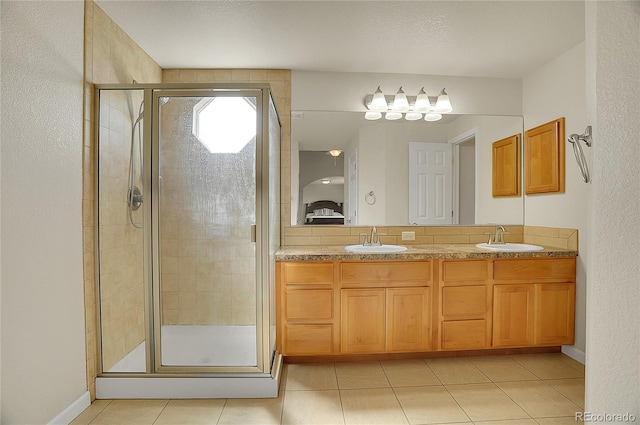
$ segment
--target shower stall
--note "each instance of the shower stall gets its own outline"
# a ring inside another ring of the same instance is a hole
[[[280,124],[268,84],[135,84],[131,85],[96,85],[97,181],[96,211],[97,243],[98,376],[95,389],[98,398],[149,398],[276,397],[282,358],[275,350],[275,253],[280,243]]]

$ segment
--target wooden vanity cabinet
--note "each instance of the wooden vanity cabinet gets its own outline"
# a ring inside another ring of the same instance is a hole
[[[570,258],[544,259],[522,259],[498,260],[494,261],[493,338],[493,347],[553,346],[574,343],[575,307],[575,257]]]
[[[431,335],[431,261],[394,261],[392,262],[341,262],[340,267],[341,303],[341,352],[347,354],[366,353],[426,351],[430,349]]]

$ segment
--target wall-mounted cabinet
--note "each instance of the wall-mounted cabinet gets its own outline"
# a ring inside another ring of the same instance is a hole
[[[558,192],[565,192],[565,119],[563,117],[558,119],[525,131],[524,153],[525,171],[525,194],[531,194]]]
[[[507,138],[497,141],[492,144],[492,193],[493,197],[499,197],[520,196],[520,192],[521,182],[520,178],[521,172],[521,157],[520,140],[521,136],[519,133]]]

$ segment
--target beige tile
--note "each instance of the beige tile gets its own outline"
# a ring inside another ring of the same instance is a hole
[[[227,400],[217,425],[245,425],[249,424],[256,425],[275,425],[281,423],[282,407],[282,395],[277,398],[253,399],[231,399]]]
[[[110,400],[96,400],[69,424],[71,425],[86,425],[90,423],[99,413],[103,411],[106,406],[112,401]]]
[[[531,381],[529,382],[506,382],[497,384],[503,391],[530,415],[535,418],[546,417],[572,416],[580,408],[544,382],[540,381]]]
[[[350,425],[361,424],[365,425],[382,424],[386,425],[395,424],[408,424],[407,420],[401,407],[392,389],[388,388],[381,388],[377,389],[340,390],[340,392],[345,421],[346,425]]]
[[[433,385],[440,385],[440,382],[423,360],[397,360],[395,361],[385,361],[381,362],[384,371],[392,387],[422,386]]]
[[[390,387],[389,382],[379,362],[344,362],[335,364],[339,389],[355,389],[378,388]]]
[[[584,378],[584,372],[574,368],[565,362],[565,355],[560,353],[555,353],[551,354],[513,356],[515,361],[522,365],[535,375],[541,379],[557,379],[580,378]]]
[[[537,424],[535,420],[533,419],[512,419],[508,420],[488,421],[486,421],[478,422],[479,425],[535,425]]]
[[[560,357],[561,360],[573,368],[580,371],[584,374],[585,370],[585,365],[574,359],[566,355],[562,354]]]
[[[525,368],[510,357],[476,357],[469,360],[473,364],[485,375],[493,382],[538,380],[539,379]]]
[[[321,425],[344,424],[340,395],[338,390],[322,390],[318,391],[286,391],[284,398],[284,402],[282,422],[283,425],[296,424],[316,424]]]
[[[491,382],[486,376],[466,358],[442,358],[438,359],[432,359],[426,360],[427,364],[437,377],[443,384],[463,384]]]
[[[287,369],[286,391],[296,390],[315,390],[338,389],[335,367],[333,363],[304,363],[300,364],[288,364]]]
[[[401,406],[410,424],[430,424],[454,422],[462,422],[470,420],[458,404],[444,387],[440,386],[425,386],[423,387],[413,387],[395,388],[394,391]]]
[[[225,404],[226,399],[202,399],[198,400],[170,400],[158,418],[154,425],[180,425],[187,424],[191,425],[208,424],[216,424],[219,418]]]
[[[531,418],[531,417],[493,383],[487,384],[475,384],[451,385],[446,387],[450,393],[469,417],[474,421],[482,421]]]
[[[168,400],[114,400],[100,412],[91,423],[91,425],[118,425],[129,424],[134,425],[153,424],[161,412],[168,402]]]
[[[584,409],[585,391],[585,384],[583,378],[578,378],[576,379],[570,379],[552,380],[544,381],[550,386],[563,395],[582,409]]]

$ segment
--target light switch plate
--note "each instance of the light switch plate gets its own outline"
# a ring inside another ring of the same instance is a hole
[[[403,241],[408,240],[415,240],[415,232],[411,231],[409,232],[402,232],[401,236]]]

